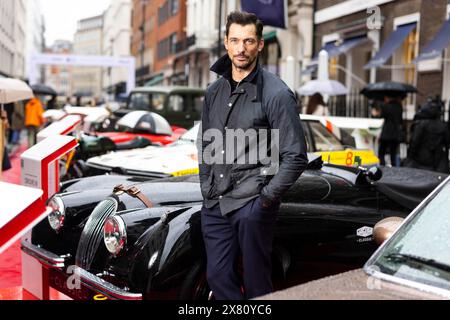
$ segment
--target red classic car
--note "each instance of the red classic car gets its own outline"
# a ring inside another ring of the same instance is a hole
[[[114,128],[114,132],[97,132],[97,136],[106,136],[116,143],[123,143],[131,141],[138,136],[148,139],[154,144],[165,145],[174,142],[183,134],[188,130],[175,126],[170,126],[166,119],[156,113],[145,111],[133,111],[121,118],[116,124]]]

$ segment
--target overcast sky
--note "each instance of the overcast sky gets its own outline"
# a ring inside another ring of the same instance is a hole
[[[101,14],[105,11],[110,3],[110,0],[41,0],[46,27],[46,46],[51,45],[56,40],[60,40],[60,39],[73,41],[73,37],[76,30],[78,20]]]

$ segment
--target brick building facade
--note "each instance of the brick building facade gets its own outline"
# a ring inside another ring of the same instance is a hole
[[[353,0],[316,0],[315,7],[314,52],[316,56],[321,49],[334,43],[338,46],[360,37],[361,41],[357,45],[346,50],[345,46],[341,47],[342,52],[330,58],[330,76],[345,84],[351,91],[356,93],[366,83],[392,80],[409,83],[416,85],[420,93],[409,98],[406,103],[406,117],[411,118],[420,104],[424,103],[430,95],[440,95],[447,99],[450,98],[450,90],[446,89],[450,84],[449,68],[447,59],[427,60],[416,64],[414,60],[420,53],[434,38],[440,29],[448,19],[450,10],[450,0],[368,0],[364,2]],[[408,25],[412,26],[412,30],[404,33],[405,37],[398,40],[398,48],[389,56],[387,61],[372,68],[364,68],[380,50],[384,50],[383,45],[400,29],[407,29]],[[381,29],[371,24],[375,17],[380,23]],[[443,52],[444,57],[449,54]]]
[[[136,64],[137,68],[136,73],[138,84],[142,85],[149,82],[156,84],[170,84],[174,73],[172,66],[176,43],[186,38],[186,1],[182,0],[133,0],[131,54],[136,57]]]

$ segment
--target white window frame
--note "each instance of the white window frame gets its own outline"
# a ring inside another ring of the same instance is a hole
[[[332,34],[327,34],[323,36],[322,37],[322,46],[326,44],[327,43],[340,40],[340,34],[338,33],[330,33]]]
[[[417,23],[417,31],[420,35],[420,13],[416,12],[416,13],[411,14],[394,18],[393,25],[393,31],[397,30],[398,27],[404,25],[412,23]],[[400,78],[400,73],[404,74],[404,68],[398,68],[394,67],[401,64],[402,52],[398,49],[393,53],[392,61],[393,67],[391,71],[391,79],[394,81],[399,81],[404,82],[404,80]],[[413,119],[416,111],[415,108],[417,98],[414,94],[413,99],[411,104],[406,105],[406,119]],[[417,81],[418,71],[416,67],[416,73],[415,71],[413,85],[417,86]],[[418,50],[419,43],[416,44]]]

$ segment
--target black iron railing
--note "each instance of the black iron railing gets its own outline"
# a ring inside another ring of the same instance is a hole
[[[354,88],[345,96],[338,96],[330,97],[328,104],[329,111],[332,116],[351,117],[370,117],[371,109],[367,98],[360,94],[360,88]]]

